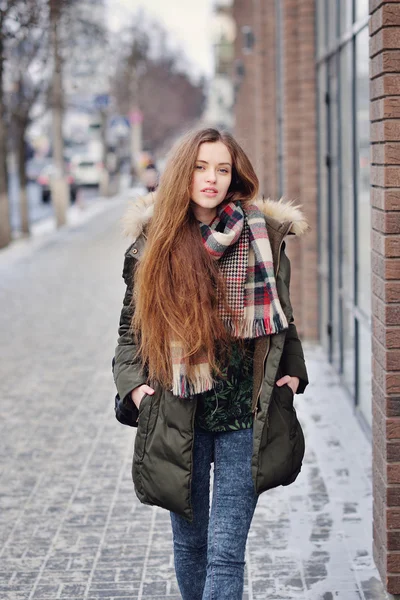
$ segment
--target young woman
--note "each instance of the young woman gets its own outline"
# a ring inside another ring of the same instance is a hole
[[[308,227],[298,208],[279,202],[257,200],[258,180],[249,159],[231,135],[210,128],[189,134],[173,149],[156,194],[132,206],[124,224],[134,241],[126,252],[123,276],[127,286],[121,318],[113,374],[118,391],[116,410],[118,420],[137,426],[133,464],[133,478],[137,495],[143,503],[161,506],[171,511],[176,575],[183,600],[242,599],[246,540],[259,494],[275,486],[289,484],[298,476],[304,452],[304,438],[293,407],[294,394],[303,392],[308,382],[302,348],[294,325],[289,295],[290,265],[284,251],[286,234],[303,234]],[[214,463],[212,507],[210,512],[210,463]]]

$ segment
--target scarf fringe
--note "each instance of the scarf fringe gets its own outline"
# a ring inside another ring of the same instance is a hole
[[[234,337],[247,339],[251,339],[279,333],[288,327],[287,320],[284,314],[274,314],[272,323],[270,319],[249,319],[239,322],[232,319],[223,319],[224,324],[230,334]]]
[[[174,395],[186,398],[213,389],[214,381],[210,372],[207,374],[198,372],[194,378],[189,380],[184,374],[178,374],[178,377],[174,377],[173,386],[172,391]]]

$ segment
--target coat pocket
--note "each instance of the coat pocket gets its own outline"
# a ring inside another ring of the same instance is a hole
[[[280,394],[278,394],[278,399],[281,405],[284,409],[288,411],[288,419],[289,439],[293,439],[296,435],[298,430],[297,425],[297,417],[296,412],[294,406],[294,394],[292,390],[288,384],[286,384],[280,388]]]
[[[281,484],[285,486],[289,485],[295,481],[301,470],[303,460],[305,452],[305,440],[302,428],[300,423],[297,418],[295,414],[294,434],[292,438],[293,443],[292,454],[292,464],[291,473],[289,477]]]
[[[153,401],[153,397],[145,393],[140,403],[139,408],[138,425],[135,439],[134,450],[134,460],[138,462],[142,462],[146,448],[146,442]]]
[[[294,407],[294,394],[288,383],[281,388],[286,393],[279,395],[279,400],[281,405],[288,413],[289,448],[291,453],[291,466],[289,476],[282,481],[282,485],[288,485],[293,482],[294,482],[300,472],[305,451],[305,443],[304,436],[300,422],[298,420],[296,411]]]
[[[293,405],[294,396],[290,387],[286,385],[281,387],[275,387],[271,396],[267,421],[264,427],[260,449],[258,484],[259,492],[281,485],[287,485],[295,480],[300,471],[304,453],[304,436]]]

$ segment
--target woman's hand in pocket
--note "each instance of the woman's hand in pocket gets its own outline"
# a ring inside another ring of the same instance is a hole
[[[143,398],[146,394],[150,396],[154,394],[155,390],[149,386],[145,384],[144,384],[140,386],[131,391],[131,398],[137,409],[139,409],[140,404]]]
[[[292,377],[288,375],[285,375],[276,382],[276,386],[280,387],[286,384],[287,384],[293,392],[294,396],[295,395],[299,386],[299,378],[297,377]]]

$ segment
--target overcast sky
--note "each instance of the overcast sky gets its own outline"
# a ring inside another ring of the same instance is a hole
[[[109,24],[113,30],[117,30],[129,21],[129,15],[134,14],[139,8],[143,8],[145,12],[160,21],[170,33],[175,42],[182,48],[195,69],[196,73],[210,75],[213,69],[211,33],[212,10],[213,0],[108,0]]]

